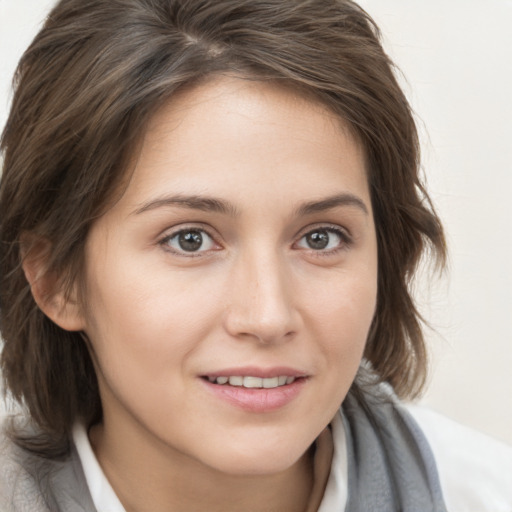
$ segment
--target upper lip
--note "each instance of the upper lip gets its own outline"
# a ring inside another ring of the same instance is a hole
[[[282,376],[295,377],[295,378],[304,377],[308,375],[306,372],[294,368],[282,366],[265,368],[250,366],[227,368],[216,371],[208,372],[202,375],[204,377],[219,377],[242,376],[250,376],[262,378],[270,378]]]

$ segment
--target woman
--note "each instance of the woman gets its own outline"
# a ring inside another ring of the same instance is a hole
[[[18,65],[16,94],[2,140],[4,163],[0,197],[2,370],[7,389],[27,410],[29,421],[14,417],[4,428],[0,492],[2,508],[38,510],[153,511],[166,510],[327,511],[446,510],[447,497],[427,438],[397,399],[417,396],[425,381],[426,356],[419,318],[407,286],[425,250],[443,264],[446,249],[441,226],[418,177],[418,141],[410,110],[378,40],[378,29],[360,8],[348,1],[62,0]]]

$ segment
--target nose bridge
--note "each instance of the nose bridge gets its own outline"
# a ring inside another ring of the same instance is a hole
[[[233,275],[231,301],[228,312],[228,329],[233,335],[251,337],[263,342],[274,342],[283,339],[294,331],[294,315],[291,292],[290,272],[281,254],[269,245],[255,244],[240,255],[233,271]]]

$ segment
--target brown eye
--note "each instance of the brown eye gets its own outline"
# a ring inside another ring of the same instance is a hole
[[[349,244],[350,241],[347,235],[340,230],[332,228],[319,228],[311,231],[302,236],[297,245],[301,248],[317,251],[332,251]]]
[[[322,250],[326,248],[329,244],[330,239],[329,234],[326,230],[320,230],[322,231],[317,231],[310,233],[305,236],[305,240],[308,246],[312,249],[318,250]]]
[[[181,253],[193,253],[202,252],[210,250],[214,247],[214,242],[210,236],[205,231],[196,229],[189,229],[185,230],[182,230],[169,237],[165,240],[165,244],[171,248],[174,252]]]
[[[181,249],[188,252],[196,251],[200,249],[203,243],[203,238],[202,234],[198,231],[192,231],[188,232],[183,232],[178,235],[178,243]]]

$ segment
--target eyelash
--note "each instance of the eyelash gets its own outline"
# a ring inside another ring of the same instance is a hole
[[[316,250],[309,247],[309,252],[315,257],[327,257],[334,256],[340,252],[349,249],[353,244],[353,239],[349,233],[344,229],[338,226],[328,225],[319,225],[307,231],[300,236],[299,242],[309,235],[320,232],[326,232],[330,234],[335,234],[340,240],[339,244],[335,247],[327,250]]]
[[[220,245],[208,230],[203,227],[190,226],[188,227],[182,228],[163,237],[158,243],[167,251],[179,256],[190,258],[205,257],[210,250],[204,251],[195,251],[177,250],[169,246],[169,243],[174,239],[180,236],[181,234],[185,234],[195,232],[202,234],[204,239],[204,233],[210,239],[214,245]]]
[[[295,246],[306,237],[315,233],[321,232],[325,232],[336,235],[340,240],[338,246],[327,250],[308,248],[304,248],[316,257],[327,257],[332,256],[343,250],[350,248],[353,243],[353,239],[347,231],[337,226],[327,225],[319,225],[319,226],[309,230],[301,235],[294,244]],[[190,226],[171,233],[162,238],[158,243],[167,251],[179,256],[190,258],[204,257],[207,256],[211,249],[200,251],[195,251],[177,250],[169,246],[169,242],[183,234],[195,232],[202,234],[206,234],[213,244],[219,245],[215,238],[208,230],[203,227]],[[212,249],[215,251],[219,249]]]

